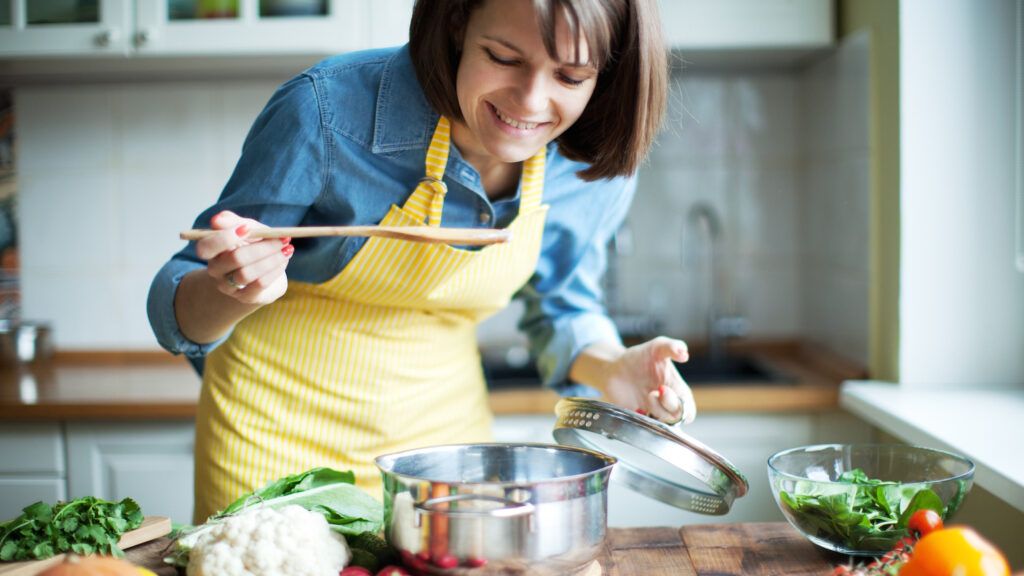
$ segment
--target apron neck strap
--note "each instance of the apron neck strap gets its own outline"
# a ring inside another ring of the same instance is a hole
[[[411,216],[432,226],[440,226],[444,201],[447,193],[447,188],[443,178],[449,155],[451,139],[451,129],[449,120],[443,115],[438,122],[425,158],[425,176],[421,178],[415,190],[404,206]],[[524,162],[521,178],[519,214],[533,210],[540,205],[543,191],[546,155],[546,146]]]

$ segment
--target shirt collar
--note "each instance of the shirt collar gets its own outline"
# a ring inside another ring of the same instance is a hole
[[[424,149],[428,147],[439,117],[429,103],[418,81],[407,44],[398,50],[386,63],[378,92],[372,148],[373,153],[385,153],[416,149]]]

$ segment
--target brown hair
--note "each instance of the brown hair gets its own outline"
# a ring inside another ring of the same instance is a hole
[[[557,139],[562,154],[570,159],[590,163],[578,176],[589,181],[634,173],[646,155],[658,130],[665,110],[668,69],[667,58],[657,13],[657,0],[532,0],[546,50],[551,57],[557,59],[554,31],[556,10],[561,9],[572,36],[586,39],[593,62],[599,70],[595,91],[580,118]],[[465,30],[471,13],[484,0],[416,0],[410,27],[410,52],[417,76],[428,100],[438,112],[454,120],[463,120],[456,93],[456,78]]]

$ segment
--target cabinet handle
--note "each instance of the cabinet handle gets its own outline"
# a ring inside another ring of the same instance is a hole
[[[156,33],[150,29],[142,29],[136,33],[135,38],[135,45],[139,47],[143,46],[151,42],[156,39]]]
[[[119,38],[119,31],[115,29],[105,30],[98,33],[94,38],[95,45],[99,47],[108,47],[115,43]]]

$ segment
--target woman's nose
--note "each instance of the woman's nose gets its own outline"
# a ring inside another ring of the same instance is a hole
[[[533,113],[543,112],[547,109],[549,97],[549,87],[546,79],[543,74],[532,73],[525,75],[519,93],[520,105],[524,112]]]

